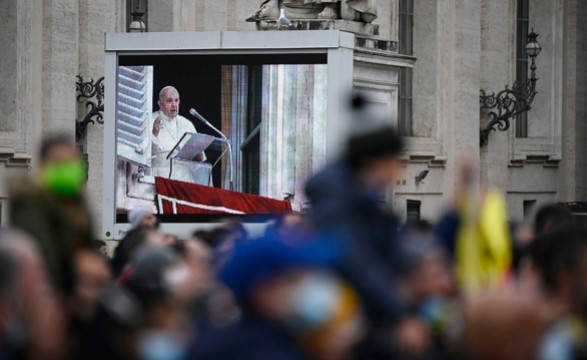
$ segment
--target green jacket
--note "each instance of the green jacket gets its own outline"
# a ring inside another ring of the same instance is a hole
[[[39,187],[30,180],[21,180],[10,186],[11,202],[9,217],[11,226],[27,233],[37,242],[44,259],[46,267],[53,285],[58,292],[67,293],[72,289],[74,283],[73,268],[73,255],[76,250],[83,248],[91,249],[94,238],[91,216],[83,196],[65,199],[58,197]]]

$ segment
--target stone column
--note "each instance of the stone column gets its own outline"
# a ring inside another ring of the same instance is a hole
[[[41,134],[41,101],[42,97],[41,86],[41,45],[42,3],[34,0],[7,0],[0,3],[0,16],[3,20],[0,24],[2,55],[0,59],[0,131],[0,188],[0,220],[2,225],[6,224],[7,219],[8,191],[4,186],[8,177],[15,171],[30,170],[32,163],[32,156],[36,153]]]
[[[480,22],[481,0],[451,0],[443,3],[439,10],[440,27],[442,42],[439,48],[444,49],[441,53],[439,68],[444,69],[439,80],[442,88],[440,92],[439,104],[442,114],[440,122],[444,136],[443,146],[447,155],[446,172],[442,179],[444,194],[447,199],[451,199],[458,184],[459,174],[459,159],[466,155],[475,160],[479,160],[479,124],[480,54]]]
[[[79,66],[75,73],[70,74],[71,78],[75,80],[75,74],[79,74],[87,81],[92,78],[96,80],[104,75],[104,36],[105,32],[124,31],[125,8],[120,6],[121,2],[114,0],[103,0],[99,1],[85,0],[79,0],[79,51],[78,56]],[[87,193],[97,231],[97,235],[100,239],[100,228],[102,213],[102,199],[103,195],[102,186],[103,163],[114,161],[116,159],[103,159],[103,126],[99,124],[90,124],[87,129],[87,134],[83,151],[88,154],[89,168],[89,176],[87,186]],[[88,111],[83,104],[77,104],[77,118],[82,119]],[[75,96],[69,100],[75,103]]]
[[[74,134],[76,111],[75,100],[75,75],[78,70],[78,0],[45,0],[43,4],[43,92],[42,100],[43,122],[43,131],[47,133],[56,132]]]
[[[505,84],[512,86],[515,79],[515,63],[511,60],[516,58],[516,17],[515,1],[500,1],[482,0],[481,17],[481,47],[480,88],[490,93],[493,92],[497,93],[504,89]],[[495,132],[490,135],[488,144],[481,149],[481,175],[482,182],[492,187],[504,190],[508,188],[509,135],[515,136],[516,123],[514,119],[508,132]],[[485,113],[481,115],[481,127],[485,126],[489,119]]]

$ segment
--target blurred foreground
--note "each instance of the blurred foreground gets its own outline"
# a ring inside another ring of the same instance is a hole
[[[310,215],[286,214],[275,219],[261,238],[251,238],[237,219],[229,219],[212,231],[197,231],[188,240],[160,232],[157,217],[139,210],[128,215],[133,228],[117,247],[112,258],[106,257],[105,244],[96,240],[82,192],[86,172],[72,141],[59,137],[47,139],[41,151],[42,169],[33,179],[16,179],[12,185],[11,228],[0,232],[0,359],[393,359],[587,359],[587,229],[575,224],[569,211],[554,204],[540,209],[532,227],[508,225],[506,205],[499,191],[474,188],[475,164],[463,163],[461,183],[453,205],[436,225],[423,221],[403,225],[382,204],[383,193],[400,175],[403,144],[393,129],[383,126],[367,127],[351,137],[341,158],[316,174],[305,187],[312,206]]]

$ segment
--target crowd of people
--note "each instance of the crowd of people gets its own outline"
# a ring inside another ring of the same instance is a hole
[[[383,204],[384,193],[402,170],[403,141],[392,128],[379,126],[352,136],[339,160],[327,166],[307,182],[306,191],[312,206],[307,214],[282,214],[268,225],[263,235],[252,238],[238,219],[227,219],[213,230],[199,230],[186,240],[161,232],[157,216],[137,209],[128,215],[132,228],[110,255],[105,243],[95,239],[89,211],[83,195],[85,169],[73,142],[65,137],[47,138],[42,146],[40,171],[33,178],[15,179],[11,184],[10,228],[0,232],[0,359],[215,359],[271,360],[420,359],[587,359],[587,232],[565,207],[551,203],[538,210],[533,226],[508,224],[503,199],[493,190],[475,188],[473,165],[464,165],[454,206],[435,223],[420,220],[403,225]]]

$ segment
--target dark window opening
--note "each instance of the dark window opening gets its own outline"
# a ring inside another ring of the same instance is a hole
[[[399,72],[398,116],[398,132],[400,136],[413,136],[413,131],[412,121],[413,113],[413,92],[412,88],[413,72],[412,68],[401,68]],[[413,34],[414,12],[414,0],[399,0],[399,53],[406,55],[413,55]]]
[[[525,47],[527,43],[527,38],[529,31],[529,0],[518,0],[517,16],[516,27],[517,25],[516,34],[516,85],[525,84],[528,80],[528,57],[526,54]],[[523,112],[516,116],[516,137],[520,138],[524,138],[528,137],[528,129],[527,112]],[[518,110],[524,105],[520,103]]]
[[[407,223],[409,224],[413,224],[419,222],[421,218],[421,201],[415,200],[407,200]]]

